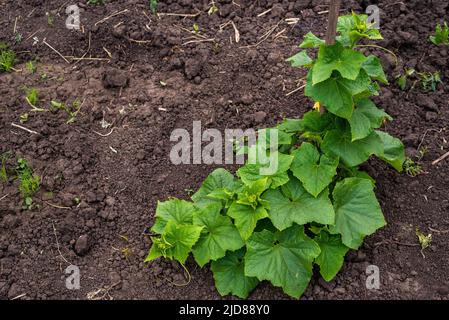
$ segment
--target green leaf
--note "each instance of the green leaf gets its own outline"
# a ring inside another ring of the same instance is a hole
[[[403,168],[403,164],[405,160],[405,155],[404,146],[402,142],[398,139],[391,136],[387,133],[380,131],[375,131],[382,141],[383,147],[383,152],[376,154],[379,158],[385,161],[395,168],[398,172],[402,172]]]
[[[304,227],[296,225],[281,232],[273,233],[267,230],[255,234],[247,241],[247,253],[245,257],[245,275],[250,276],[257,277],[260,281],[265,280],[271,281],[273,285],[283,288],[284,292],[293,297],[299,298],[303,293],[307,287],[312,275],[312,265],[313,261],[320,253],[319,246],[311,239],[304,234]]]
[[[225,169],[220,168],[213,171],[204,181],[201,187],[196,193],[192,195],[192,199],[198,207],[204,207],[210,204],[221,202],[219,199],[214,199],[207,196],[211,193],[217,189],[222,189],[233,190],[235,186],[235,179],[233,175]]]
[[[366,61],[366,57],[359,52],[350,49],[346,49],[338,42],[333,45],[322,45],[319,50],[318,57],[313,67],[312,85],[315,85],[328,79],[329,79],[334,71],[339,71],[342,77],[351,80],[355,80],[359,74],[362,64]]]
[[[238,230],[243,240],[247,240],[251,235],[256,227],[258,221],[264,218],[269,217],[267,211],[263,206],[259,206],[255,208],[251,206],[247,205],[239,204],[235,202],[231,204],[231,205],[227,213],[227,215],[234,219],[234,223]]]
[[[284,119],[282,123],[281,123],[276,127],[281,131],[283,131],[289,133],[294,133],[303,131],[303,127],[302,124],[301,119]]]
[[[358,101],[355,109],[353,113],[352,117],[349,121],[351,128],[352,137],[352,141],[362,139],[368,136],[372,133],[374,129],[380,128],[385,120],[393,120],[384,110],[377,108],[371,100],[367,99],[363,99]]]
[[[369,55],[366,60],[363,64],[362,67],[372,79],[379,81],[385,84],[389,84],[385,74],[379,58],[373,55]]]
[[[310,80],[314,73],[310,72],[309,73],[305,90],[305,95],[311,97],[314,101],[318,101],[326,107],[328,111],[342,118],[349,119],[352,117],[354,106],[353,96],[365,91],[368,90],[371,81],[365,71],[362,70],[355,80],[348,80],[335,75],[328,79],[313,86]]]
[[[311,66],[313,61],[308,55],[306,51],[302,51],[287,59],[285,60],[288,62],[290,62],[292,67],[300,67],[307,66],[307,67]]]
[[[211,266],[217,290],[223,296],[231,294],[243,299],[247,298],[251,291],[255,289],[259,282],[257,278],[245,276],[244,269],[244,263],[243,259],[245,252],[244,248],[234,252],[228,252],[224,258],[216,261],[212,261]]]
[[[343,265],[345,256],[349,249],[342,243],[340,235],[331,235],[325,231],[321,230],[321,234],[313,239],[318,243],[321,251],[320,255],[316,258],[315,262],[320,266],[320,273],[324,279],[329,282],[337,275]]]
[[[295,176],[302,182],[305,189],[315,197],[319,194],[332,182],[333,178],[336,174],[336,170],[339,162],[338,159],[332,159],[325,155],[326,154],[321,155],[313,144],[304,142],[300,148],[292,152],[294,159],[291,166],[291,170]]]
[[[247,185],[264,178],[268,178],[268,182],[271,183],[271,188],[275,188],[284,184],[288,182],[288,176],[287,171],[290,167],[291,163],[293,159],[293,156],[287,155],[277,152],[271,155],[273,158],[268,157],[270,164],[247,164],[239,169],[237,172],[237,174],[242,180]]]
[[[380,40],[384,38],[380,35],[380,31],[367,24],[368,15],[360,15],[353,13],[352,15],[340,16],[338,19],[337,27],[337,31],[340,35],[337,37],[337,41],[341,43],[344,47],[352,47],[356,45],[358,41],[362,38],[367,38],[371,40]]]
[[[378,135],[374,132],[367,137],[363,139],[352,141],[350,130],[330,130],[326,135],[321,146],[325,153],[335,157],[339,157],[343,164],[349,167],[353,167],[359,165],[367,160],[373,154],[383,154],[382,142]]]
[[[311,32],[308,32],[304,37],[303,41],[299,46],[299,47],[304,49],[307,48],[316,48],[323,44],[325,44],[325,41],[319,38]]]
[[[449,44],[449,27],[447,23],[448,22],[444,22],[444,26],[438,23],[436,27],[435,35],[430,36],[430,40],[433,44],[438,45],[444,44],[447,45]]]
[[[221,204],[213,204],[194,214],[193,222],[195,225],[203,227],[202,233],[200,238],[193,248],[192,252],[197,263],[202,267],[211,260],[216,260],[225,256],[227,250],[234,251],[241,248],[244,244],[237,229],[236,228],[229,217],[220,214],[221,208]]]
[[[322,114],[318,111],[310,111],[305,113],[303,117],[300,121],[304,131],[309,131],[314,133],[318,133],[320,134],[331,128],[334,122],[335,117],[330,113],[326,113]]]
[[[335,225],[330,227],[331,234],[337,233],[341,234],[343,244],[353,249],[357,249],[362,243],[365,236],[370,235],[380,228],[386,225],[386,223],[379,204],[373,190],[373,185],[368,179],[352,178],[347,178],[342,181],[337,183],[333,192],[334,206],[336,218]]]
[[[303,187],[300,181],[292,177],[290,181],[279,189],[269,190],[262,196],[269,204],[270,209],[269,214],[271,220],[276,229],[283,230],[291,226],[295,223],[302,225],[312,222],[324,224],[333,224],[335,220],[334,211],[331,203],[329,199],[329,192],[327,188],[317,197],[310,195]]]
[[[156,210],[156,220],[154,224],[150,230],[156,233],[162,234],[166,225],[170,220],[178,224],[191,224],[192,222],[193,215],[196,210],[195,206],[191,203],[183,200],[177,199],[173,199],[163,202],[158,202]]]
[[[166,226],[160,238],[154,237],[151,238],[153,242],[149,255],[144,261],[147,262],[162,256],[165,258],[176,260],[183,264],[184,264],[193,246],[198,240],[203,228],[202,226],[188,225],[182,225],[170,220],[166,225]]]

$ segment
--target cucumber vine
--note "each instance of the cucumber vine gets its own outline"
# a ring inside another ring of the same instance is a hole
[[[235,176],[224,169],[217,169],[208,176],[199,190],[191,196],[192,201],[173,199],[158,203],[155,222],[151,229],[154,234],[147,262],[160,257],[179,261],[183,265],[190,253],[201,268],[209,263],[220,295],[231,294],[245,299],[260,281],[267,280],[292,297],[299,298],[307,288],[316,264],[323,279],[329,281],[335,277],[343,265],[346,252],[359,249],[366,237],[387,225],[374,191],[375,180],[358,167],[374,155],[385,161],[398,171],[402,171],[405,157],[403,142],[378,129],[392,118],[369,99],[379,94],[379,83],[389,84],[378,57],[371,55],[366,56],[356,49],[360,39],[376,40],[382,38],[378,30],[367,24],[365,15],[351,15],[339,17],[335,44],[329,45],[309,31],[299,48],[318,49],[317,59],[312,59],[304,50],[288,59],[295,67],[309,68],[305,94],[313,100],[317,109],[325,107],[326,111],[313,110],[306,113],[302,119],[286,119],[276,127],[279,139],[275,149],[270,148],[270,153],[277,153],[278,170],[267,175],[261,174],[262,163],[247,164],[239,169]]]

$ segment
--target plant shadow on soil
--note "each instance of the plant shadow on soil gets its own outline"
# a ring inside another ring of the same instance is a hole
[[[328,6],[320,1],[216,1],[219,12],[207,15],[209,1],[160,1],[159,11],[165,13],[202,13],[194,17],[162,16],[158,19],[148,10],[148,0],[115,1],[104,6],[81,6],[81,17],[84,33],[65,29],[64,1],[9,1],[0,5],[0,40],[13,44],[19,32],[24,40],[12,46],[18,54],[18,72],[0,74],[0,154],[10,150],[16,156],[6,162],[11,167],[18,156],[26,158],[42,179],[42,187],[36,199],[40,209],[23,212],[16,182],[0,183],[0,298],[45,299],[86,299],[89,293],[109,287],[108,294],[93,296],[118,299],[219,299],[209,268],[200,269],[190,258],[186,265],[193,279],[186,287],[171,284],[185,282],[184,270],[177,264],[161,260],[143,264],[151,243],[146,230],[151,226],[157,201],[173,196],[187,199],[189,190],[196,190],[204,179],[217,166],[197,165],[174,166],[169,161],[171,131],[176,128],[191,128],[193,121],[199,120],[206,128],[259,128],[272,126],[287,116],[298,118],[312,106],[300,91],[287,96],[297,86],[305,71],[291,68],[284,60],[296,52],[303,35],[310,30],[322,37],[327,14],[319,14]],[[345,1],[342,12],[361,11],[374,2],[381,8],[381,31],[386,39],[378,43],[398,54],[399,64],[385,51],[375,51],[381,57],[391,83],[383,89],[376,103],[395,118],[384,130],[404,140],[409,157],[414,157],[420,148],[428,149],[421,161],[425,172],[414,178],[399,173],[374,159],[364,167],[377,181],[376,192],[389,225],[369,238],[359,251],[350,253],[340,274],[330,284],[314,278],[303,299],[447,299],[449,295],[449,195],[449,160],[432,167],[431,162],[446,152],[448,145],[449,96],[446,85],[434,92],[425,92],[419,87],[401,92],[394,83],[394,77],[407,66],[422,71],[442,71],[443,81],[449,78],[449,48],[432,46],[428,39],[438,21],[449,20],[447,1],[414,1],[393,3],[389,1]],[[24,100],[24,87],[38,88],[42,106],[48,106],[53,99],[70,104],[77,99],[84,102],[74,123],[66,124],[67,114],[63,112],[32,113]],[[289,299],[279,288],[263,283],[251,294],[250,299]],[[64,270],[69,263],[79,266],[81,273],[81,290],[66,290]],[[381,286],[379,290],[365,289],[366,267],[373,264],[380,268]],[[415,227],[434,236],[423,258],[417,245]],[[83,60],[68,64],[43,42],[43,38],[64,56],[110,59],[106,60]],[[30,114],[24,126],[41,134],[33,134],[11,127],[25,113]],[[36,74],[26,71],[25,63],[39,56]],[[197,23],[201,37],[193,38],[189,30]],[[229,20],[239,29],[240,41],[235,43],[235,32]],[[46,11],[55,16],[53,25],[48,24]],[[287,24],[285,18],[300,18],[295,25]],[[125,9],[129,10],[100,22],[104,18]],[[186,41],[215,39],[205,42]],[[235,172],[236,166],[225,166]]]

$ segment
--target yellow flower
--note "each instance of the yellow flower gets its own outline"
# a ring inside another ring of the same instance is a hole
[[[314,110],[320,111],[320,106],[321,108],[320,102],[316,102],[313,107]]]

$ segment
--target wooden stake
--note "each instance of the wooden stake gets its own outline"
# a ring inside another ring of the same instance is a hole
[[[336,33],[337,29],[337,24],[340,8],[341,0],[331,0],[329,11],[327,32],[325,40],[326,44],[327,45],[331,45],[335,44]]]
[[[340,8],[341,0],[331,0],[330,6],[329,9],[328,24],[325,41],[326,45],[331,45],[335,44],[336,35],[337,29],[337,25]],[[324,114],[326,111],[323,105],[319,109],[321,114]]]

